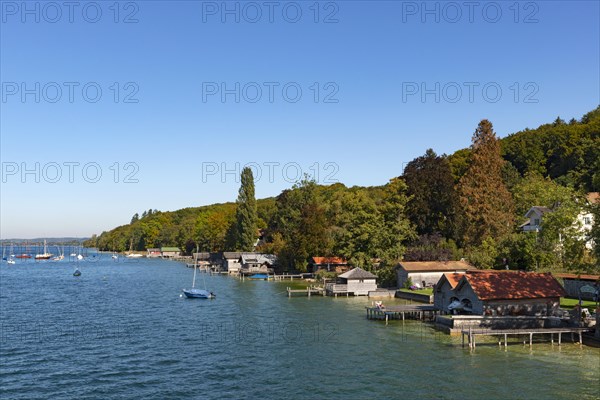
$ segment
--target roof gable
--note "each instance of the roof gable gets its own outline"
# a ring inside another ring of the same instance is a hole
[[[409,272],[445,272],[461,270],[465,271],[467,270],[476,269],[466,261],[460,260],[462,261],[404,261],[400,262],[399,267]]]
[[[317,265],[336,264],[346,265],[348,264],[347,260],[341,257],[312,257],[312,260],[313,264]]]
[[[378,277],[370,272],[366,271],[359,267],[357,267],[343,274],[339,275],[340,278],[347,279],[375,279]]]
[[[462,277],[457,287],[458,290],[468,283],[480,300],[525,299],[562,297],[566,294],[563,288],[553,276],[549,273],[541,273],[506,271],[470,271]]]
[[[163,252],[180,252],[181,250],[177,247],[162,247],[161,250]]]
[[[547,213],[553,212],[550,208],[542,206],[534,206],[529,209],[525,215],[526,218],[531,218],[533,214],[534,215],[538,216],[542,216]]]

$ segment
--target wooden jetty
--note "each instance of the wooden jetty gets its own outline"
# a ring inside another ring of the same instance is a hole
[[[305,289],[292,289],[288,286],[287,289],[288,297],[293,297],[291,296],[296,294],[300,295],[307,295],[305,296],[311,297],[311,295],[319,295],[324,296],[325,294],[325,290],[321,287],[310,286]]]
[[[533,335],[550,335],[552,344],[554,344],[554,334],[558,335],[558,344],[560,347],[562,340],[562,334],[569,334],[570,332],[572,342],[575,342],[574,335],[578,334],[580,345],[582,342],[582,333],[593,330],[593,328],[546,328],[524,329],[508,329],[504,330],[500,329],[495,330],[491,329],[473,328],[469,327],[468,329],[464,328],[461,331],[461,336],[462,346],[465,347],[465,335],[467,338],[468,345],[470,349],[475,349],[476,345],[476,336],[499,336],[500,338],[498,345],[502,346],[502,336],[504,339],[504,347],[507,348],[508,336],[512,335],[529,337],[529,345],[531,348],[533,341]],[[522,343],[526,344],[526,340]]]
[[[303,279],[303,275],[301,274],[284,274],[280,275],[272,275],[272,279],[276,280],[284,280],[288,279],[291,281],[293,281],[295,279]]]
[[[433,320],[439,311],[439,309],[431,305],[403,305],[399,306],[375,307],[366,307],[367,319],[385,320],[387,324],[390,319],[398,319],[405,320],[405,318],[416,319],[423,320],[427,318]]]

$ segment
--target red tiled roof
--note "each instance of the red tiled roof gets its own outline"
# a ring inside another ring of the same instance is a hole
[[[312,257],[313,263],[314,264],[318,265],[335,264],[347,264],[347,260],[343,258],[339,257]]]
[[[556,273],[555,276],[560,278],[567,279],[574,279],[592,281],[596,281],[600,280],[600,275],[593,275],[581,274],[581,275],[569,273]]]
[[[405,270],[409,272],[429,272],[444,271],[467,270],[473,269],[475,268],[465,261],[459,261],[402,261],[399,265]]]
[[[450,286],[453,290],[459,282],[461,278],[466,274],[462,273],[444,273],[444,275]]]
[[[589,203],[592,204],[599,203],[600,201],[600,193],[598,192],[590,192],[588,193],[587,193],[586,197]]]
[[[546,298],[561,297],[566,295],[565,291],[555,278],[549,273],[536,273],[505,271],[478,271],[473,273],[469,272],[461,279],[460,285],[468,282],[480,300],[521,299]]]

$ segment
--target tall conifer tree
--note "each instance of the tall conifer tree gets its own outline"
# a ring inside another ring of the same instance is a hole
[[[478,246],[487,238],[497,239],[511,232],[513,225],[513,199],[502,178],[502,168],[505,162],[501,156],[500,144],[493,130],[492,123],[487,120],[482,120],[472,138],[472,157],[470,165],[466,173],[460,180],[458,186],[461,209],[461,229],[463,244]]]
[[[257,208],[255,196],[255,190],[253,174],[251,169],[247,167],[241,171],[241,185],[239,191],[237,200],[236,221],[235,237],[237,250],[250,252],[254,250],[254,246],[257,236]]]

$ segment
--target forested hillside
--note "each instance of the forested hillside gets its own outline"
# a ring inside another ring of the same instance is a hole
[[[141,250],[151,247],[177,246],[189,253],[197,246],[202,251],[247,250],[252,236],[262,235],[259,250],[278,254],[286,268],[304,270],[310,255],[334,255],[348,258],[354,265],[377,270],[383,278],[399,259],[436,260],[466,258],[479,267],[516,269],[598,271],[597,256],[584,247],[590,237],[584,237],[573,223],[578,213],[589,207],[585,199],[587,192],[600,191],[600,107],[577,120],[566,122],[559,118],[535,129],[526,129],[498,140],[490,121],[483,120],[475,130],[472,146],[449,155],[437,155],[432,148],[408,164],[404,171],[389,171],[392,178],[388,184],[380,187],[347,187],[342,184],[322,186],[306,179],[274,198],[254,200],[254,184],[248,171],[236,202],[164,212],[153,210],[134,215],[130,223],[93,237],[85,244],[112,251]],[[541,232],[524,234],[519,227],[525,220],[524,213],[533,205],[553,208]],[[598,235],[597,223],[593,234]]]

